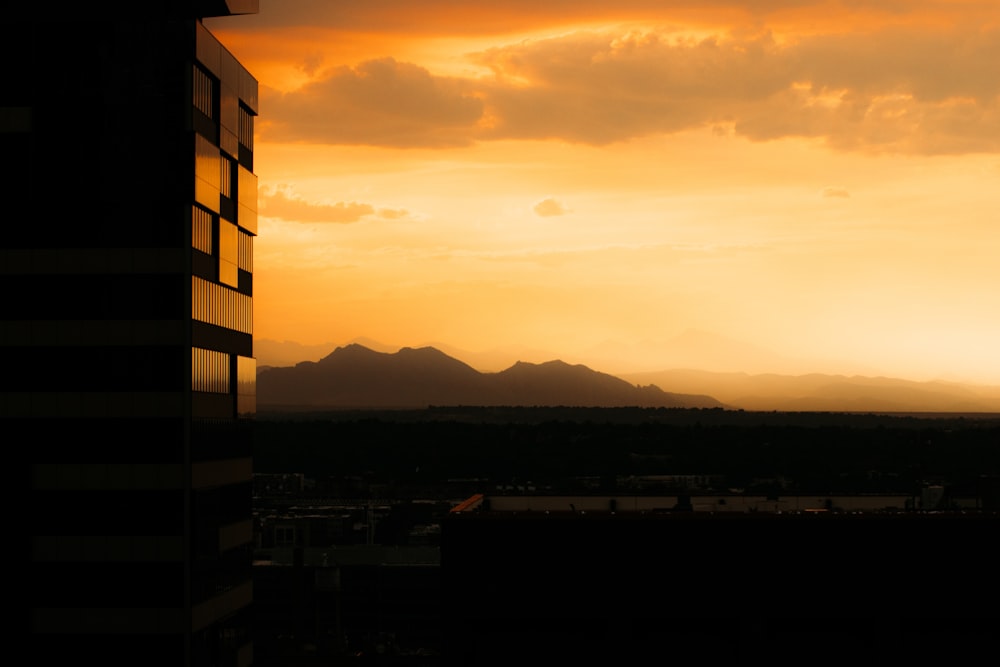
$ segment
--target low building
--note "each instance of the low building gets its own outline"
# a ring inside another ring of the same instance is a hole
[[[651,657],[717,662],[752,657],[771,658],[791,649],[830,653],[872,651],[917,657],[942,647],[959,654],[992,641],[1000,583],[992,542],[1000,527],[997,513],[978,511],[935,512],[855,510],[835,512],[825,506],[731,511],[695,511],[696,499],[677,497],[631,499],[607,496],[550,498],[477,495],[456,506],[442,524],[441,557],[447,664],[479,665],[580,659],[613,661],[614,665]]]
[[[255,598],[255,665],[262,667],[295,665],[380,664],[404,662],[409,665],[440,664],[443,636],[440,602],[440,552],[437,546],[385,546],[361,544],[320,547],[278,547],[257,550],[253,566]]]

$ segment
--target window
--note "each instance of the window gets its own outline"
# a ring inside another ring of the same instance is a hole
[[[211,211],[218,213],[220,209],[220,197],[222,168],[220,164],[221,156],[218,147],[214,145],[207,139],[199,134],[195,133],[195,200]]]
[[[239,231],[236,225],[220,218],[219,223],[219,242],[218,275],[219,282],[238,288]]]
[[[233,189],[232,184],[233,180],[232,173],[232,161],[223,155],[219,159],[220,165],[220,194],[225,197],[231,199],[233,198]]]
[[[239,417],[252,417],[256,412],[256,359],[249,357],[237,356],[237,412]]]
[[[248,334],[252,334],[252,297],[222,285],[208,281],[196,276],[192,276],[192,319]]]
[[[241,104],[239,108],[239,124],[238,133],[239,143],[250,150],[253,151],[254,127],[254,114],[246,107]]]
[[[281,547],[295,546],[295,528],[292,526],[275,526],[275,545]]]
[[[248,233],[243,230],[239,230],[239,234],[238,265],[239,269],[252,273],[253,271],[253,235]]]
[[[212,235],[212,214],[197,206],[192,207],[192,247],[207,254],[212,254],[213,250]]]
[[[215,94],[216,82],[212,77],[198,66],[194,64],[193,69],[193,87],[192,94],[194,107],[211,119],[216,119],[215,107],[216,93]]]
[[[198,391],[216,393],[229,393],[230,387],[230,361],[227,353],[199,348],[192,348],[192,391]]]
[[[240,164],[237,168],[238,174],[237,193],[238,207],[236,220],[240,227],[245,229],[254,234],[257,234],[257,200],[258,194],[257,190],[258,182],[257,176]]]

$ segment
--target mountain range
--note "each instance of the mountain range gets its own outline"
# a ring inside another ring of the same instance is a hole
[[[727,373],[682,369],[622,374],[622,378],[631,382],[651,383],[685,392],[707,392],[725,404],[752,411],[817,412],[945,413],[1000,413],[1000,387],[964,384],[940,380],[922,382],[877,376],[823,374],[817,373],[798,375]]]
[[[618,377],[558,360],[539,363],[518,362],[505,370],[493,373],[481,372],[433,347],[403,348],[393,353],[375,351],[358,343],[335,348],[332,353],[316,362],[307,361],[286,367],[264,367],[257,373],[257,409],[264,411],[313,409],[422,408],[435,405],[496,406],[638,407],[696,408],[728,407],[709,396],[668,393],[653,385],[634,385]]]
[[[484,359],[444,345],[397,348],[366,339],[358,339],[323,356],[334,345],[308,346],[264,340],[255,342],[258,358],[258,403],[261,409],[384,408],[410,408],[431,405],[530,405],[676,407],[722,407],[754,411],[928,413],[1000,413],[1000,386],[980,385],[942,380],[916,381],[874,375],[817,373],[797,374],[730,372],[679,367],[662,370],[609,373],[594,371],[588,366],[558,361],[514,362],[502,371],[481,371],[465,362],[484,368]],[[541,351],[510,348],[501,352],[511,358],[544,359]],[[723,341],[709,338],[713,351],[724,350]],[[499,349],[490,356],[494,364],[503,358]]]

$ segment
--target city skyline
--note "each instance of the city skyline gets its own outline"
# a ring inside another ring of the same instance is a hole
[[[403,346],[439,341],[473,352],[514,345],[554,351],[570,363],[593,363],[595,348],[635,349],[641,359],[620,358],[621,366],[660,368],[647,351],[691,331],[703,331],[797,360],[779,372],[860,372],[920,380],[943,378],[1000,385],[1000,313],[997,214],[1000,209],[1000,83],[993,64],[1000,59],[1000,9],[992,2],[689,2],[501,2],[489,4],[443,2],[263,2],[258,14],[205,22],[259,79],[262,119],[255,128],[261,240],[255,247],[254,337],[315,345],[367,338]]]

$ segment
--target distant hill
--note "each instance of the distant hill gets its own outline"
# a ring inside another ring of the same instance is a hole
[[[358,343],[336,348],[331,354],[315,362],[308,361],[287,367],[268,367],[259,371],[257,381],[257,402],[260,410],[292,410],[326,408],[422,408],[434,405],[499,406],[664,407],[691,408],[727,407],[710,396],[673,394],[652,385],[638,386],[616,377],[579,365],[571,365],[558,360],[538,364],[519,362],[499,373],[483,373],[433,347],[403,348],[394,353],[378,352]]]
[[[829,412],[1000,413],[1000,387],[962,384],[942,381],[919,382],[893,378],[818,374],[797,375],[721,373],[684,369],[659,371],[621,374],[622,378],[635,383],[653,383],[678,391],[699,393],[708,392],[728,405],[755,411],[820,411]]]
[[[262,338],[254,338],[254,355],[258,362],[258,368],[262,370],[269,367],[279,367],[292,366],[303,361],[317,361],[329,354],[331,350],[337,347],[337,343],[329,343],[305,345],[292,341],[279,341]],[[349,343],[357,343],[374,350],[385,352],[396,351],[399,346],[391,348],[371,339],[363,338],[356,338]]]

